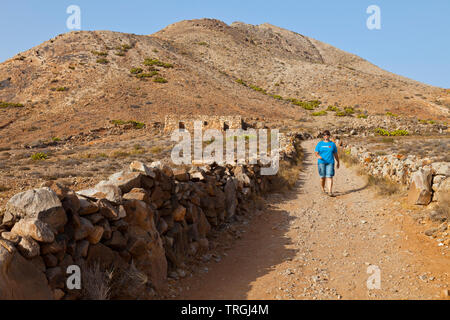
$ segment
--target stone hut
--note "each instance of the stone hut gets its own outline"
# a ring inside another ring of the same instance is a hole
[[[243,122],[241,116],[215,116],[201,115],[197,116],[189,115],[168,115],[165,119],[165,125],[164,132],[172,132],[178,129],[185,129],[189,131],[193,132],[194,128],[194,122],[198,121],[202,121],[203,130],[211,129],[215,129],[224,131],[230,129],[239,129],[243,128]]]

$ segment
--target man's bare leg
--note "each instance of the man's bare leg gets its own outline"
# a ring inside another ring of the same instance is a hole
[[[329,178],[328,181],[329,179],[329,185],[330,185],[329,189],[329,193],[332,194],[333,192],[333,178]]]
[[[325,194],[326,191],[325,188],[326,182],[326,178],[321,178],[321,184],[322,190]]]

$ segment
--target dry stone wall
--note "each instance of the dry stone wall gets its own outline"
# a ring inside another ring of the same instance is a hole
[[[386,178],[406,186],[409,188],[408,202],[412,204],[423,205],[427,205],[434,201],[438,201],[443,202],[448,200],[450,188],[450,162],[433,162],[429,159],[423,159],[413,155],[406,156],[397,154],[381,155],[377,155],[360,146],[354,146],[341,142],[341,146],[353,157],[357,159],[370,175]]]
[[[111,176],[90,189],[78,191],[70,190],[59,183],[49,182],[37,189],[25,191],[12,197],[0,214],[0,299],[77,299],[85,297],[84,286],[81,291],[67,289],[68,266],[80,266],[83,278],[93,280],[81,283],[88,285],[93,281],[101,280],[102,271],[92,278],[92,272],[114,267],[114,274],[125,275],[116,279],[115,295],[110,298],[149,298],[154,292],[165,288],[168,272],[181,266],[187,257],[205,253],[209,248],[208,235],[213,228],[250,212],[255,197],[271,190],[275,176],[260,176],[260,165],[221,166],[213,165],[189,170],[175,169],[156,163],[148,166],[140,162],[133,162],[128,168]],[[281,158],[288,161],[298,156],[294,144],[300,140],[310,138],[307,134],[293,134],[285,136]],[[137,275],[142,281],[132,282]]]

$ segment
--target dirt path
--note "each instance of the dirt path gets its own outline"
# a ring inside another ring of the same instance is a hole
[[[321,193],[315,161],[312,152],[316,141],[308,141],[303,146],[306,152],[305,169],[295,191],[286,195],[275,194],[268,198],[269,208],[257,213],[241,231],[241,238],[215,262],[208,263],[206,269],[180,281],[182,290],[178,299],[380,299],[436,299],[448,283],[449,248],[438,247],[435,242],[420,234],[416,226],[403,208],[399,198],[381,198],[365,185],[365,180],[350,169],[344,167],[337,171],[335,186],[338,197],[331,198]],[[367,286],[369,265],[380,269],[381,289],[368,290]]]

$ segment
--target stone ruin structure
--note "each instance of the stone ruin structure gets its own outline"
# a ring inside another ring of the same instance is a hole
[[[243,128],[243,121],[241,116],[215,116],[201,115],[197,116],[189,115],[168,115],[165,119],[165,125],[164,132],[168,133],[178,129],[184,129],[189,131],[193,131],[195,121],[201,121],[204,130],[211,129],[221,130],[224,131],[230,129],[239,129]]]

